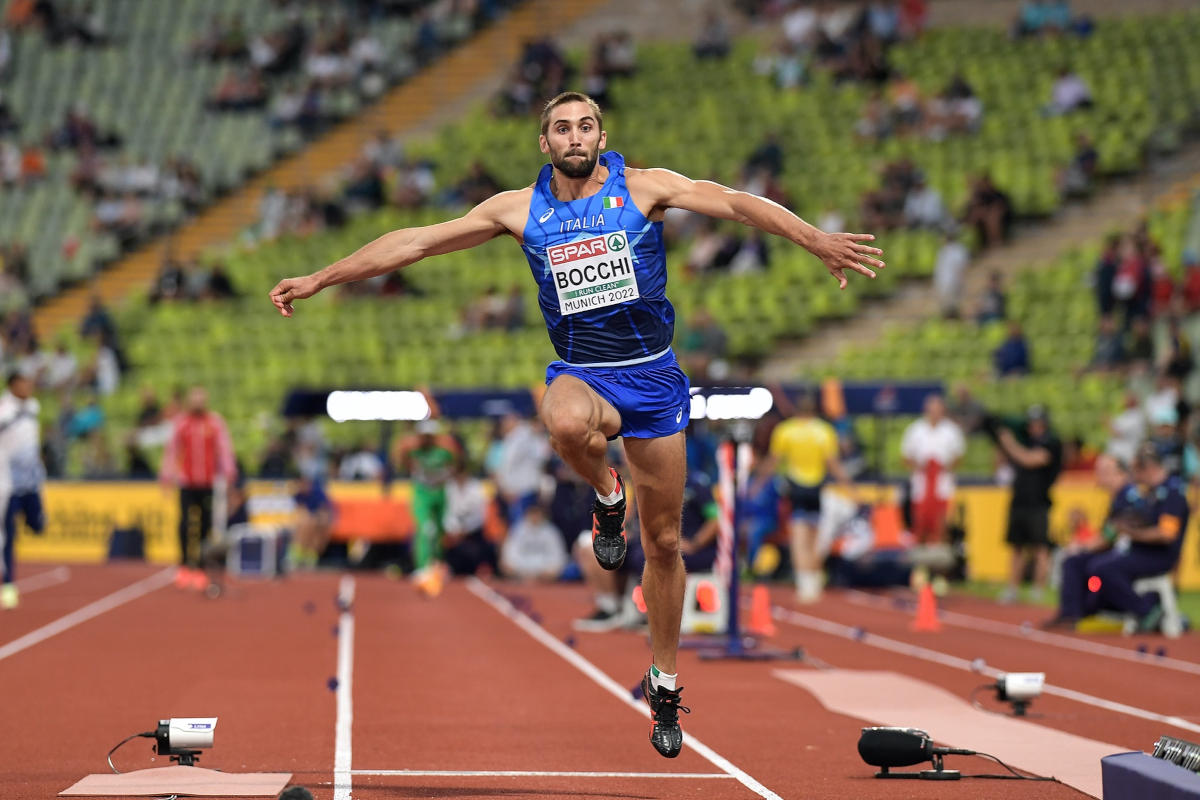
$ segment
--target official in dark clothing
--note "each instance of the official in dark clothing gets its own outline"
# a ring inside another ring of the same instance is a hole
[[[1139,595],[1132,590],[1135,580],[1171,572],[1178,561],[1189,516],[1185,483],[1182,478],[1169,472],[1158,449],[1151,445],[1142,445],[1135,460],[1134,475],[1143,491],[1144,513],[1121,515],[1114,522],[1117,534],[1128,539],[1128,550],[1117,549],[1099,556],[1087,565],[1099,580],[1098,602],[1100,607],[1130,614],[1137,618],[1139,633],[1158,631],[1164,610],[1155,595]]]
[[[1061,571],[1059,613],[1044,624],[1045,628],[1073,628],[1079,620],[1099,610],[1100,596],[1089,587],[1089,580],[1095,573],[1094,565],[1102,563],[1116,545],[1118,522],[1126,519],[1148,525],[1150,511],[1146,496],[1133,478],[1129,469],[1118,459],[1109,455],[1102,455],[1097,458],[1095,473],[1097,484],[1110,495],[1111,500],[1100,534],[1063,560]]]
[[[1009,584],[1001,598],[1001,602],[1014,602],[1017,598],[1018,588],[1030,559],[1035,563],[1035,595],[1044,592],[1049,572],[1050,559],[1049,514],[1051,505],[1050,492],[1061,470],[1062,460],[1062,443],[1050,430],[1048,416],[1044,407],[1035,405],[1028,410],[1024,427],[1019,436],[993,419],[985,420],[984,430],[993,435],[996,444],[1015,470],[1007,525],[1006,542],[1013,548]]]

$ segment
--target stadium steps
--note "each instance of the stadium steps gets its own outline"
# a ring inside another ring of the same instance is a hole
[[[44,340],[65,326],[76,325],[85,313],[94,292],[110,306],[153,281],[165,253],[183,259],[191,258],[209,246],[229,240],[255,220],[261,191],[268,185],[293,188],[314,183],[317,179],[355,160],[364,142],[382,127],[397,133],[415,130],[472,92],[473,88],[515,61],[523,42],[549,31],[558,31],[606,5],[606,0],[573,0],[568,4],[552,0],[531,0],[483,32],[449,53],[418,75],[387,93],[379,103],[340,125],[297,154],[286,159],[254,179],[177,230],[157,238],[117,262],[89,284],[69,288],[36,309],[34,326]]]
[[[992,272],[1004,274],[1006,286],[1011,275],[1034,264],[1048,263],[1069,249],[1096,241],[1110,230],[1127,228],[1130,221],[1147,212],[1158,200],[1187,197],[1200,188],[1200,143],[1189,145],[1150,174],[1143,173],[1134,178],[1111,182],[1086,203],[1068,205],[1050,222],[1018,226],[1011,242],[972,260],[965,277],[963,311],[971,316]],[[886,327],[899,324],[916,326],[939,313],[938,300],[931,280],[908,286],[873,305],[867,313],[825,323],[804,339],[791,344],[778,343],[771,357],[762,366],[760,376],[766,380],[795,380],[815,367],[836,362],[844,352],[880,339]],[[887,256],[887,234],[878,241]],[[1089,288],[1081,286],[1080,292],[1090,292]]]

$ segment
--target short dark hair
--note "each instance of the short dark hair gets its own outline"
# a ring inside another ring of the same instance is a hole
[[[584,93],[573,91],[566,91],[549,100],[542,111],[540,123],[542,135],[546,135],[549,127],[551,111],[561,105],[573,102],[582,102],[588,104],[596,119],[597,125],[604,131],[601,109],[594,99]]]

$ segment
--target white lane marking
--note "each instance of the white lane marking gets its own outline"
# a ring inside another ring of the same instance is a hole
[[[472,577],[467,580],[467,588],[487,604],[506,617],[540,643],[578,669],[598,685],[643,716],[649,716],[649,710],[645,703],[634,700],[629,690],[623,687],[576,651],[568,647],[523,613],[519,611],[507,600],[477,578]],[[771,800],[783,800],[778,795],[690,734],[685,737],[685,744],[715,766],[761,797]]]
[[[352,685],[354,646],[354,619],[352,611],[355,591],[355,580],[346,574],[340,581],[338,594],[339,602],[342,612],[339,617],[336,703],[334,785],[334,800],[350,800],[352,784],[352,726],[353,722]]]
[[[19,592],[23,595],[66,582],[70,579],[70,570],[66,567],[59,567],[33,575],[17,581],[16,586]]]
[[[1005,635],[1097,655],[1103,656],[1200,675],[1200,664],[1164,656],[1155,656],[1103,643],[1084,640],[1031,627],[1017,625],[959,612],[940,610],[939,617],[942,622],[956,626]],[[865,592],[853,590],[845,593],[846,599],[850,602],[861,606],[898,611],[892,603]]]
[[[986,665],[977,668],[971,661],[920,646],[870,633],[866,631],[779,607],[774,607],[773,614],[776,619],[801,627],[812,629],[860,642],[867,645],[944,665],[952,668],[984,675],[991,678],[998,678],[1006,672]],[[1047,683],[1043,687],[1043,693],[1062,697],[1099,708],[1159,723],[1166,724],[1195,733],[1200,733],[1200,725],[1177,716],[1166,715]]]
[[[7,658],[87,621],[169,584],[173,580],[174,568],[168,568],[114,592],[10,642],[0,647],[0,660]]]
[[[575,771],[476,771],[472,770],[456,771],[424,770],[365,770],[352,770],[351,774],[361,776],[440,777],[558,777],[601,778],[642,778],[665,779],[734,779],[735,776],[724,773],[665,773],[643,772],[597,772]]]

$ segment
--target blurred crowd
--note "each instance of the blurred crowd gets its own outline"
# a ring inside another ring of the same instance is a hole
[[[186,46],[186,57],[224,66],[205,103],[212,112],[251,112],[264,115],[275,128],[294,128],[309,137],[348,113],[347,94],[369,101],[505,11],[511,0],[340,0],[332,4],[313,0],[270,0],[282,13],[279,24],[254,30],[240,13],[216,17]],[[90,203],[92,230],[115,235],[119,249],[126,250],[185,218],[213,199],[216,190],[187,155],[178,154],[159,160],[136,158],[124,149],[125,130],[103,128],[84,102],[77,102],[51,130],[29,130],[6,97],[5,83],[14,79],[13,56],[16,37],[39,36],[52,47],[123,47],[120,20],[106,18],[100,6],[90,0],[12,0],[0,22],[0,191],[54,179],[47,163],[56,153],[70,152],[74,158],[68,182]],[[337,225],[339,218],[327,195],[313,192],[277,226],[308,231],[321,211]],[[32,301],[28,276],[6,265],[21,261],[7,256],[1,274],[0,311]],[[413,47],[390,53],[371,31],[382,19],[409,19],[415,27]],[[348,205],[373,202],[372,168],[351,169]],[[412,173],[393,197],[400,204],[422,203],[427,187],[422,175]],[[0,240],[0,253],[26,250],[28,242]],[[61,243],[64,257],[74,257],[81,242],[70,236]],[[178,204],[179,213],[161,214],[160,209]],[[315,7],[321,12],[315,20],[309,12]]]

